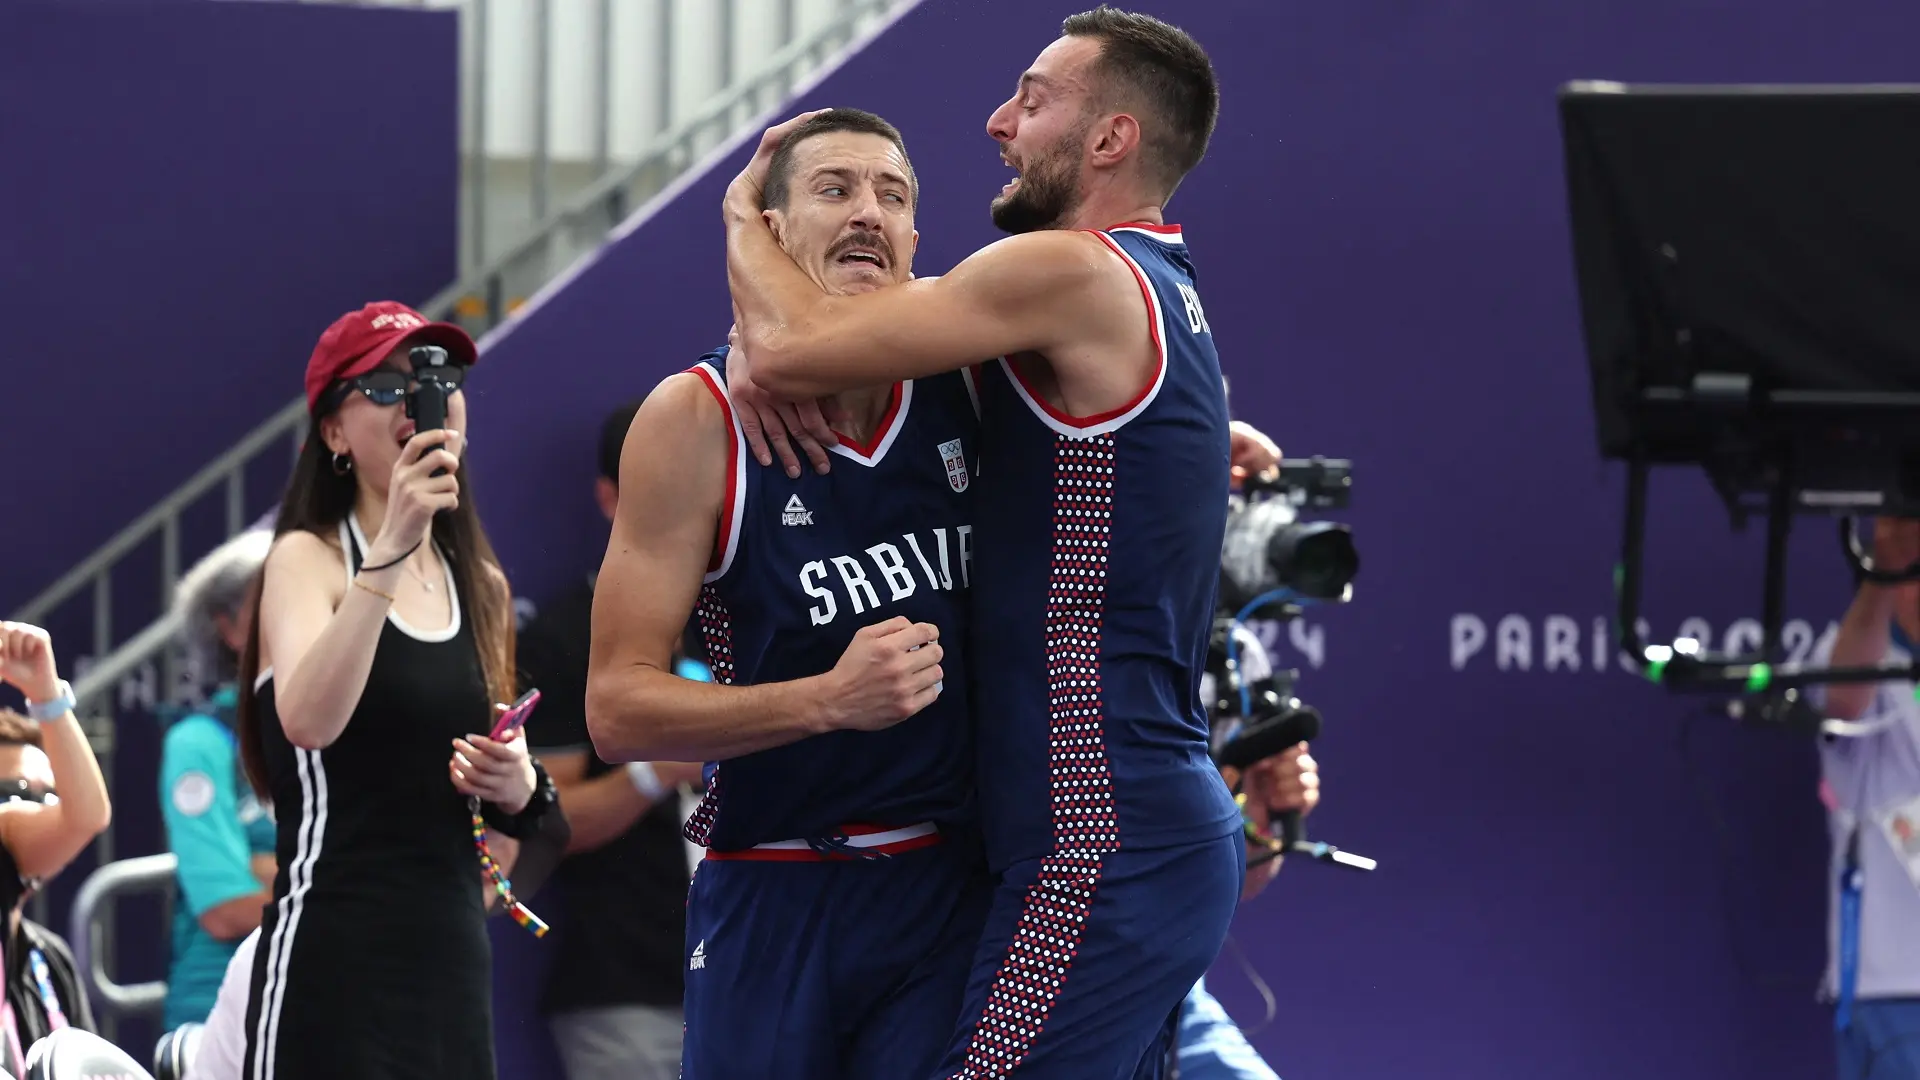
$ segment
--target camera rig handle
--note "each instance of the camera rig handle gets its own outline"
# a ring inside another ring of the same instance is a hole
[[[1257,721],[1220,749],[1217,758],[1219,765],[1244,770],[1295,745],[1318,737],[1323,722],[1320,714],[1310,706],[1300,706]],[[1323,842],[1311,842],[1306,837],[1303,815],[1297,809],[1279,815],[1283,840],[1277,849],[1249,860],[1249,866],[1256,866],[1287,854],[1295,854],[1355,870],[1372,871],[1378,866],[1376,860],[1348,853]]]
[[[406,398],[407,416],[415,421],[415,433],[443,429],[446,425],[448,401],[454,389],[440,375],[449,365],[448,352],[439,346],[415,346],[408,352],[415,383]],[[434,469],[433,476],[443,475],[446,469]]]

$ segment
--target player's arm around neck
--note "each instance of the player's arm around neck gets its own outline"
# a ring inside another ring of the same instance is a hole
[[[786,744],[829,729],[822,691],[808,680],[743,688],[695,681],[674,675],[673,652],[694,609],[715,543],[728,478],[730,433],[720,405],[695,374],[679,374],[660,384],[640,408],[623,448],[617,509],[608,548],[594,593],[586,720],[596,752],[606,761],[714,761]]]
[[[1000,356],[1029,351],[1045,353],[1078,340],[1091,329],[1116,268],[1098,240],[1081,232],[1041,232],[1009,237],[973,254],[945,275],[849,296],[827,295],[777,245],[765,224],[757,218],[729,222],[729,276],[756,382],[771,393],[788,398],[806,398],[960,369]]]

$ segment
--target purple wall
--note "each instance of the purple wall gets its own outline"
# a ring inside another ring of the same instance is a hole
[[[6,373],[8,441],[16,447],[38,447],[31,486],[44,492],[94,492],[110,477],[111,497],[64,497],[10,537],[0,573],[0,611],[24,601],[299,392],[301,370],[313,342],[335,314],[377,297],[422,302],[455,278],[458,220],[458,26],[455,14],[271,2],[7,0],[0,13],[0,361]],[[284,473],[249,506],[256,514],[277,497]]]
[[[1359,470],[1354,522],[1365,560],[1356,604],[1309,619],[1290,654],[1329,727],[1317,747],[1328,782],[1315,833],[1383,861],[1370,878],[1297,865],[1240,918],[1235,937],[1279,995],[1281,1017],[1254,1040],[1285,1076],[1396,1079],[1831,1076],[1825,1016],[1812,999],[1822,951],[1824,850],[1811,747],[1784,737],[1743,732],[1624,673],[1595,626],[1608,612],[1620,517],[1620,472],[1596,460],[1568,243],[1553,90],[1570,77],[1684,81],[1894,81],[1909,75],[1920,11],[1898,2],[1628,0],[1575,6],[1514,0],[1309,5],[1222,0],[1143,6],[1179,16],[1214,53],[1226,101],[1212,153],[1169,211],[1186,228],[1239,410],[1295,453],[1352,456]],[[728,320],[717,204],[741,148],[495,341],[472,388],[481,503],[519,589],[537,597],[598,562],[606,535],[588,494],[599,417],[722,340]],[[791,110],[846,103],[879,110],[903,128],[924,183],[920,272],[938,272],[994,236],[984,210],[1005,177],[983,122],[1074,4],[1023,0],[931,0]],[[1683,472],[1656,482],[1648,618],[1663,639],[1697,618],[1716,647],[1758,613],[1759,537],[1732,537],[1703,483]],[[1799,653],[1844,608],[1846,583],[1824,523],[1800,528],[1789,611]],[[1230,961],[1213,984],[1241,1020],[1258,1022],[1258,1000]],[[514,1016],[512,958],[502,964],[502,1018]],[[518,1021],[502,1030],[507,1059],[521,1052]]]
[[[297,394],[311,343],[337,313],[378,297],[422,301],[454,279],[458,222],[458,26],[455,14],[271,2],[0,0],[0,371],[4,371],[8,499],[15,509],[0,561],[0,613],[21,604]],[[119,858],[164,849],[155,794],[159,729],[150,712],[159,672],[151,666],[124,685],[112,772]],[[167,922],[151,897],[122,906],[114,974],[125,983],[164,976]],[[159,614],[159,544],[150,541],[113,579],[117,640]],[[90,599],[85,593],[48,619],[64,668],[77,677],[91,652]],[[224,536],[224,502],[218,492],[186,514],[180,536],[184,567]],[[250,519],[277,501],[289,460],[268,455],[249,470],[245,511]],[[92,865],[92,850],[51,888],[50,922],[64,929],[73,890]],[[152,1024],[127,1023],[116,1036],[141,1056],[152,1046]]]

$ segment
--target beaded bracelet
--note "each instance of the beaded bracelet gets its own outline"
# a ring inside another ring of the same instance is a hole
[[[514,921],[538,937],[542,937],[548,932],[549,926],[515,898],[510,882],[493,857],[485,836],[487,827],[483,819],[478,798],[469,796],[468,801],[476,849],[483,869]]]

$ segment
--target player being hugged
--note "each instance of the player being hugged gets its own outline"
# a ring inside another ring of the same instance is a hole
[[[840,388],[829,405],[839,424],[831,472],[780,469],[752,459],[726,386],[737,352],[721,347],[657,387],[638,411],[623,448],[618,509],[595,597],[588,700],[588,728],[603,759],[707,761],[705,796],[686,831],[708,850],[688,894],[685,1080],[896,1080],[932,1070],[950,1034],[990,893],[973,818],[973,752],[966,674],[955,665],[975,570],[971,502],[977,420],[968,383],[959,372]],[[851,296],[909,279],[918,184],[897,130],[871,113],[835,109],[794,128],[766,162],[754,202],[786,267],[802,266],[810,288]],[[696,612],[716,682],[692,682],[673,675],[672,649]]]
[[[975,542],[984,555],[974,572],[971,650],[980,769],[993,769],[981,803],[986,852],[999,883],[956,1035],[939,1076],[1130,1077],[1164,1059],[1178,1003],[1218,954],[1245,871],[1238,812],[1211,760],[1198,692],[1212,620],[1229,482],[1229,418],[1221,371],[1183,230],[1166,222],[1164,205],[1203,155],[1218,113],[1218,85],[1205,51],[1187,34],[1158,20],[1105,7],[1070,17],[986,124],[1016,176],[991,204],[994,223],[1013,235],[968,257],[943,276],[853,295],[836,294],[793,265],[756,209],[786,140],[807,118],[773,129],[725,197],[729,280],[752,373],[733,370],[737,398],[758,408],[761,392],[791,401],[896,379],[923,379],[977,365],[981,423]]]

